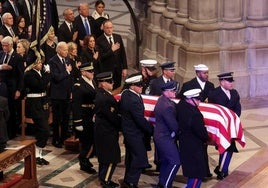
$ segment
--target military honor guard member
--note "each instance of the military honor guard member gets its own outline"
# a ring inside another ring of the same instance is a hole
[[[163,93],[162,92],[161,88],[163,84],[170,81],[174,79],[175,71],[175,62],[166,62],[161,65],[160,66],[162,70],[162,75],[155,79],[150,83],[150,93],[148,94],[153,95],[159,96]],[[177,83],[178,85],[180,84],[178,83]],[[178,87],[177,87],[178,89],[180,88]]]
[[[72,103],[73,121],[73,125],[75,129],[75,132],[79,139],[81,147],[80,148],[79,158],[80,170],[84,171],[90,174],[95,174],[96,170],[92,168],[93,164],[88,160],[93,151],[94,135],[94,124],[93,120],[94,110],[94,101],[96,94],[96,85],[94,81],[94,66],[90,63],[83,63],[79,68],[81,75],[80,77],[74,85],[72,93]]]
[[[121,95],[120,108],[122,119],[122,129],[124,138],[124,142],[126,150],[125,166],[126,166],[125,170],[124,181],[121,187],[126,188],[136,188],[138,185],[139,179],[143,169],[149,165],[148,160],[146,148],[144,144],[144,134],[147,133],[152,135],[153,130],[153,126],[151,126],[144,116],[144,106],[143,101],[141,97],[142,87],[143,86],[142,79],[142,75],[137,75],[135,74],[130,76],[125,80],[125,84],[129,87],[123,91]]]
[[[187,187],[191,187],[200,188],[203,178],[207,176],[206,160],[204,156],[205,156],[203,146],[209,139],[207,131],[204,122],[203,116],[198,108],[200,101],[199,95],[200,96],[201,89],[192,89],[184,92],[184,98],[180,100],[176,106],[177,114],[177,119],[179,123],[180,128],[179,141],[179,146],[180,156],[183,174],[186,177],[188,177],[187,183]]]
[[[228,72],[217,75],[219,79],[220,84],[214,91],[210,93],[208,98],[208,102],[211,103],[219,104],[228,108],[233,111],[239,116],[241,115],[241,109],[240,98],[239,94],[237,90],[233,89],[233,83],[234,81],[233,76],[233,72]],[[229,164],[230,164],[233,153],[234,152],[238,152],[234,140],[231,141],[231,146],[222,154],[221,155],[220,153],[218,166],[216,167],[214,171],[217,175],[217,179],[224,179],[227,175],[228,177],[228,172]]]
[[[140,61],[141,68],[141,72],[143,81],[144,86],[143,84],[142,94],[144,94],[149,95],[150,91],[150,83],[153,79],[157,78],[156,73],[156,67],[157,61],[152,59],[145,59]]]
[[[104,73],[99,73],[96,77],[98,84],[98,89],[95,100],[95,141],[96,153],[98,158],[99,166],[99,179],[103,188],[110,188],[119,187],[119,184],[112,181],[112,176],[117,165],[121,160],[119,141],[119,132],[121,129],[121,119],[119,113],[119,105],[112,94],[113,86],[113,79],[112,72],[102,72]]]
[[[36,150],[36,163],[39,165],[47,165],[50,163],[43,158],[43,149],[47,144],[50,133],[48,122],[49,112],[49,106],[47,92],[48,85],[51,79],[50,68],[48,64],[43,66],[41,58],[37,58],[35,62],[31,64],[31,68],[28,68],[24,75],[24,82],[27,95],[26,96],[26,101],[25,105],[26,113],[25,111],[26,116],[32,119],[35,125]]]
[[[183,93],[188,90],[197,88],[201,89],[200,98],[201,102],[207,102],[208,94],[214,89],[214,85],[212,82],[208,81],[209,75],[209,69],[206,65],[202,64],[199,64],[194,66],[196,74],[196,77],[187,82],[183,83],[182,87],[179,94],[179,98],[183,98]],[[205,156],[207,163],[207,171],[208,173],[206,177],[210,178],[212,175],[209,168],[209,164],[207,151],[207,147],[208,147],[207,143],[204,143]]]
[[[153,136],[156,148],[157,148],[160,163],[160,167],[159,182],[157,187],[162,188],[171,188],[173,181],[180,166],[180,160],[179,151],[177,143],[179,132],[179,125],[176,119],[176,111],[175,102],[170,99],[175,98],[177,84],[173,81],[169,81],[171,82],[165,83],[162,87],[162,95],[159,97],[154,109],[155,116],[155,120],[156,124],[154,130],[154,136]]]

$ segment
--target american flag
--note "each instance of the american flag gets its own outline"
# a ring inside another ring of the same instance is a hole
[[[54,19],[50,16],[52,15],[50,4],[50,0],[35,0],[33,6],[34,7],[33,20],[32,30],[31,43],[30,48],[34,50],[37,57],[40,57],[41,54],[43,56],[42,52],[40,55],[40,48],[42,44],[46,41],[48,34],[51,29],[53,29],[52,24],[52,19]]]
[[[243,147],[244,147],[246,143],[242,126],[240,119],[235,113],[227,108],[220,105],[208,103],[200,103],[199,107],[198,107],[202,114],[204,118],[205,125],[207,129],[210,138],[210,142],[218,146],[218,153],[222,153],[230,146],[232,138],[236,141]],[[145,110],[144,116],[149,122],[153,124],[155,123],[154,108],[158,98],[157,96],[142,95],[143,100],[144,104]],[[114,96],[118,100],[120,100],[120,94]],[[173,100],[178,104],[179,100]]]

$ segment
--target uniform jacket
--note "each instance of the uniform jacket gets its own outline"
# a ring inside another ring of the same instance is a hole
[[[75,126],[85,125],[84,126],[90,125],[93,126],[93,124],[94,124],[92,120],[94,113],[94,101],[96,94],[95,88],[94,88],[89,84],[81,77],[79,79],[74,85],[72,93],[73,98],[72,99],[72,108],[74,125]],[[92,107],[82,107],[82,105],[88,105]]]
[[[71,76],[66,70],[66,65],[64,65],[58,56],[59,55],[54,55],[49,61],[50,68],[51,74],[50,92],[51,98],[52,99],[68,100],[70,97],[71,90],[72,86],[72,80]]]
[[[165,83],[165,82],[162,75],[158,77],[157,78],[152,80],[150,84],[150,95],[159,96],[162,94],[162,90],[161,88]],[[175,81],[177,84],[178,86],[178,82]]]
[[[7,142],[8,141],[7,124],[8,123],[6,123],[8,119],[10,114],[8,106],[8,102],[7,98],[0,96],[0,145]]]
[[[12,70],[0,70],[0,80],[2,80],[2,82],[5,82],[7,87],[9,96],[13,97],[14,99],[15,91],[22,91],[23,87],[24,68],[22,57],[19,55],[14,51],[13,52],[10,57],[8,64],[11,66],[12,66]],[[3,63],[5,56],[5,52],[1,51],[3,52],[0,52],[0,64],[4,64]]]
[[[194,78],[193,79],[189,81],[184,83],[179,94],[179,98],[183,98],[183,93],[188,90],[197,88],[201,89],[200,98],[201,96],[201,102],[204,102],[208,97],[209,92],[213,90],[214,88],[214,84],[212,82],[206,81],[205,86],[203,90],[202,89],[199,83],[198,82],[196,77]]]
[[[231,98],[229,99],[220,86],[219,86],[209,94],[208,98],[208,102],[211,103],[219,104],[228,108],[229,109],[230,109],[233,111],[239,116],[241,115],[241,110],[240,97],[238,93],[235,89],[230,90],[230,92]]]
[[[111,46],[109,42],[106,38],[104,34],[103,34],[97,39],[96,43],[99,48],[101,58],[101,62],[99,67],[101,72],[111,71],[112,72],[116,69],[120,71],[123,69],[127,69],[127,62],[125,50],[122,38],[121,36],[117,34],[113,34],[114,43],[118,43],[120,44],[120,48],[117,50],[113,52],[111,49]]]
[[[98,158],[99,163],[119,163],[121,160],[119,142],[118,144],[120,125],[121,125],[119,113],[119,105],[113,96],[108,92],[101,88],[97,92],[95,100],[95,112],[96,116],[95,123],[95,145],[96,151]]]
[[[184,100],[180,100],[176,107],[177,113],[177,119],[179,123],[180,127],[179,142],[179,148],[182,166],[183,174],[184,176],[193,178],[197,178],[201,179],[207,175],[206,168],[206,161],[204,155],[205,150],[203,148],[204,143],[208,141],[208,134],[206,129],[204,125],[203,115],[201,113],[198,108],[188,103]]]
[[[45,72],[47,73],[41,71],[42,76],[40,76],[38,72],[33,69],[26,71],[24,77],[25,89],[27,94],[35,94],[46,93],[47,91],[49,82],[51,77],[50,73]],[[48,118],[49,111],[48,106],[48,96],[43,96],[45,97],[27,98],[26,99],[26,107],[25,105],[26,112],[26,116],[32,118],[32,117],[39,118]]]
[[[180,160],[178,147],[176,142],[178,137],[179,131],[179,125],[176,119],[176,113],[175,102],[174,102],[168,98],[162,95],[163,96],[160,96],[155,106],[154,113],[155,113],[156,123],[154,130],[154,139],[155,143],[158,153],[160,161],[163,160],[167,161],[171,164],[180,164]],[[172,137],[171,135],[172,133],[176,134]]]
[[[128,89],[127,89],[122,92],[120,103],[120,110],[122,118],[122,129],[124,137],[124,141],[127,149],[131,150],[131,152],[136,154],[132,161],[131,167],[138,168],[142,168],[148,166],[148,161],[147,154],[144,142],[144,133],[152,134],[153,130],[153,126],[150,125],[144,116],[144,105],[142,100],[139,96]]]

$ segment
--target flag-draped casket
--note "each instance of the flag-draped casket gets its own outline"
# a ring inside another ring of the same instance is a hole
[[[246,143],[245,140],[242,125],[239,117],[232,111],[227,108],[220,105],[213,104],[207,103],[200,103],[199,107],[198,107],[202,114],[204,118],[205,125],[207,129],[210,138],[211,143],[217,145],[219,153],[223,153],[230,145],[231,140],[234,139],[243,147],[244,147]],[[144,114],[146,118],[149,122],[153,124],[155,123],[154,108],[158,98],[157,96],[142,95],[143,100],[145,108],[145,112]],[[115,98],[120,101],[120,95],[116,95]],[[179,100],[173,100],[178,104]]]

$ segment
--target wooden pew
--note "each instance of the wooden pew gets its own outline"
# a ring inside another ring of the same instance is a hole
[[[0,154],[0,171],[3,171],[13,165],[24,159],[24,173],[21,179],[13,185],[12,184],[12,188],[35,188],[39,186],[39,184],[37,180],[36,169],[35,145],[35,140],[24,140],[24,141],[17,142],[19,146],[23,146],[16,149],[8,149]]]

